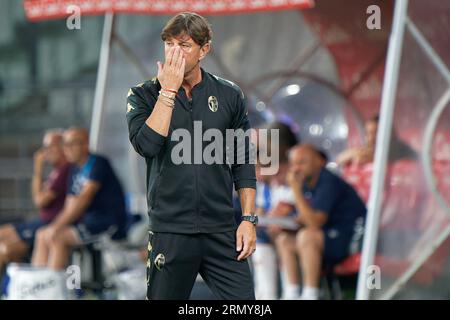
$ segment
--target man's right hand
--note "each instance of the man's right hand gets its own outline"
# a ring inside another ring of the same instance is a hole
[[[177,91],[180,87],[182,83],[184,78],[185,66],[185,59],[183,55],[183,52],[179,46],[176,46],[169,49],[165,58],[165,63],[163,64],[159,61],[157,62],[158,68],[158,73],[157,77],[163,89],[167,89]]]
[[[358,165],[363,165],[367,163],[372,162],[374,157],[374,149],[370,147],[363,147],[359,149],[355,156],[355,164]]]
[[[294,192],[300,190],[301,190],[303,184],[304,176],[300,173],[296,172],[292,170],[289,170],[286,176],[286,181],[289,186]]]
[[[44,150],[42,149],[40,149],[36,151],[33,156],[34,162],[34,173],[41,176],[45,161],[45,157]]]

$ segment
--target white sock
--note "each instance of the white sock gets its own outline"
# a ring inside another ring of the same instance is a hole
[[[284,285],[283,292],[283,299],[297,299],[299,295],[300,288],[298,284],[285,283]]]
[[[308,300],[317,300],[319,296],[319,288],[305,286],[302,291],[301,299]]]

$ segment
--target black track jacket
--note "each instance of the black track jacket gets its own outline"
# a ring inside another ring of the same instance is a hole
[[[144,157],[147,165],[147,200],[150,219],[150,229],[155,232],[186,233],[206,233],[230,231],[236,228],[232,197],[234,183],[235,189],[246,188],[256,188],[255,166],[248,161],[251,150],[246,139],[245,164],[228,164],[225,160],[221,163],[206,164],[202,158],[198,164],[201,153],[193,146],[200,141],[201,151],[215,139],[208,140],[201,136],[194,136],[194,125],[201,128],[201,134],[210,129],[219,129],[226,141],[226,129],[241,129],[246,130],[250,128],[244,96],[240,88],[233,83],[206,72],[202,69],[202,81],[191,90],[192,100],[188,100],[183,88],[179,89],[172,116],[168,138],[160,135],[145,124],[156,103],[161,87],[156,78],[132,88],[128,91],[126,116],[129,130],[129,138],[135,150]],[[172,151],[183,156],[188,153],[178,151],[180,146],[176,147],[183,139],[174,140],[172,136],[175,129],[184,129],[184,133],[189,132],[192,142],[190,163],[173,163]],[[227,154],[227,148],[224,141],[220,153]]]

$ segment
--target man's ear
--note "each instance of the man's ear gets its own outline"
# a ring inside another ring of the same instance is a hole
[[[209,42],[206,43],[206,44],[201,47],[200,56],[199,60],[202,60],[209,52],[211,47],[211,43]]]

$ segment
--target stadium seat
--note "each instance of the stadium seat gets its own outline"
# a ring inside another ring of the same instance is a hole
[[[357,276],[359,271],[361,258],[361,253],[359,252],[348,257],[338,264],[331,269],[327,270],[323,270],[322,275],[322,282],[327,293],[329,298],[333,300],[342,300],[344,296],[344,289],[348,289],[354,292],[356,289],[357,280]]]
[[[335,266],[334,265],[333,272],[334,274],[338,276],[347,276],[357,274],[359,271],[361,259],[361,253],[359,252],[348,257],[343,261]]]

